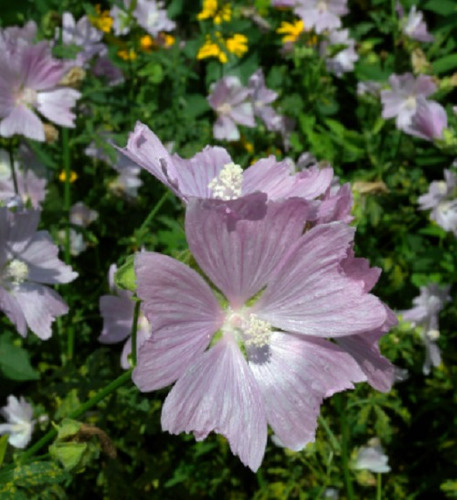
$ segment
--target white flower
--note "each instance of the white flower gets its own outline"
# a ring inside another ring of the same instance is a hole
[[[27,446],[31,439],[32,434],[35,422],[32,418],[33,416],[33,407],[21,396],[19,400],[11,394],[8,398],[8,404],[0,409],[0,412],[8,423],[0,424],[0,435],[7,433],[9,435],[8,442],[14,447],[23,449]]]

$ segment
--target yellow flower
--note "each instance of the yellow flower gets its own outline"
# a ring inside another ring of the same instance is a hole
[[[117,52],[117,55],[122,59],[126,61],[131,60],[131,61],[136,59],[138,57],[137,56],[136,52],[132,49],[128,50],[126,49],[122,49]]]
[[[211,57],[217,57],[222,64],[225,64],[228,60],[227,56],[221,48],[219,44],[211,40],[208,35],[207,38],[203,46],[199,50],[197,54],[197,59],[203,59]]]
[[[72,183],[76,181],[78,177],[78,176],[75,171],[71,171],[70,176],[70,180],[69,178],[70,183]],[[58,177],[61,182],[65,182],[66,180],[66,174],[65,170],[62,170]]]
[[[217,0],[203,0],[203,5],[202,10],[197,16],[197,20],[204,20],[208,19],[213,18],[215,24],[221,24],[223,21],[228,22],[231,20],[231,6],[227,4],[223,5],[218,9],[218,4]]]
[[[230,53],[234,53],[238,57],[242,57],[242,55],[248,51],[248,45],[247,47],[248,40],[246,36],[241,34],[236,34],[226,40],[226,45],[227,49]]]
[[[97,16],[90,16],[90,20],[93,25],[100,30],[106,33],[110,33],[113,23],[113,18],[110,17],[108,10],[102,11],[100,6],[98,3],[95,7],[96,13],[97,11]]]
[[[304,22],[300,19],[291,23],[289,22],[282,22],[280,27],[275,31],[279,34],[283,34],[282,42],[285,43],[292,42],[296,42],[299,37],[304,30]]]
[[[165,47],[171,47],[175,42],[175,37],[166,33],[163,34],[164,43]]]
[[[144,51],[151,51],[152,48],[156,45],[154,39],[149,35],[145,35],[140,38],[140,48]]]

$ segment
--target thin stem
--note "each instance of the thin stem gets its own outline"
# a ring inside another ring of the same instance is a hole
[[[139,229],[137,234],[138,234],[138,242],[140,245],[143,238],[143,235],[146,231],[148,226],[155,216],[166,200],[169,195],[169,191],[166,191],[158,202],[151,211]]]
[[[10,141],[9,148],[9,157],[13,181],[14,189],[16,196],[19,196],[19,192],[17,178],[15,167],[14,156],[14,148],[13,143],[14,142]]]
[[[336,437],[330,428],[327,422],[321,414],[318,418],[320,424],[326,432],[332,447],[335,452],[340,452],[341,448],[339,443]]]
[[[376,500],[382,500],[382,478],[381,473],[378,473],[377,476],[377,489]]]
[[[126,383],[131,377],[132,370],[128,370],[113,381],[69,415],[69,418],[75,419],[79,417],[98,403],[111,393],[113,392]],[[34,455],[57,435],[57,431],[53,428],[36,443],[20,456],[20,462],[23,463]]]
[[[132,347],[131,355],[133,366],[134,368],[137,363],[137,334],[138,320],[140,309],[141,301],[139,300],[135,303],[134,314],[131,332],[131,349]]]
[[[355,500],[355,498],[353,486],[349,468],[348,450],[349,442],[349,428],[348,423],[346,417],[346,413],[342,403],[342,397],[337,398],[337,402],[341,424],[342,442],[341,451],[342,465],[348,500]]]

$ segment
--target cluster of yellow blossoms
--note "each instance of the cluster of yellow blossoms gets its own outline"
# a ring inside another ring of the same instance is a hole
[[[248,50],[248,39],[245,35],[237,33],[225,39],[221,33],[217,31],[212,35],[206,35],[206,39],[204,44],[199,50],[196,56],[198,60],[208,58],[215,57],[223,64],[228,63],[228,54],[233,54],[237,57],[242,57]],[[199,21],[213,19],[214,24],[219,25],[223,22],[229,22],[232,17],[232,11],[231,6],[227,3],[220,5],[217,0],[203,0],[203,4],[202,11],[196,16]]]

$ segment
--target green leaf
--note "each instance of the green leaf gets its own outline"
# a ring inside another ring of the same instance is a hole
[[[80,467],[82,461],[88,447],[88,443],[64,442],[52,444],[49,448],[50,455],[61,463],[65,470],[70,471]]]
[[[130,255],[126,260],[126,262],[119,268],[115,274],[114,278],[115,284],[119,287],[130,291],[135,292],[137,287],[136,281],[136,277],[134,267],[134,255]]]
[[[435,73],[440,74],[451,70],[457,67],[457,54],[450,54],[439,59],[435,61],[432,65]]]
[[[3,462],[7,447],[8,439],[8,434],[6,434],[0,437],[0,467],[2,466]]]
[[[199,94],[191,94],[186,97],[185,102],[185,108],[184,110],[187,115],[192,118],[196,118],[200,116],[210,110],[210,107],[206,98]]]
[[[12,336],[10,332],[8,332],[0,336],[0,370],[6,378],[17,381],[36,380],[40,378],[40,374],[34,369],[30,363],[28,352],[23,348],[13,344]]]
[[[432,11],[439,14],[443,16],[447,16],[457,11],[457,5],[454,0],[430,0],[421,7],[421,8]]]

